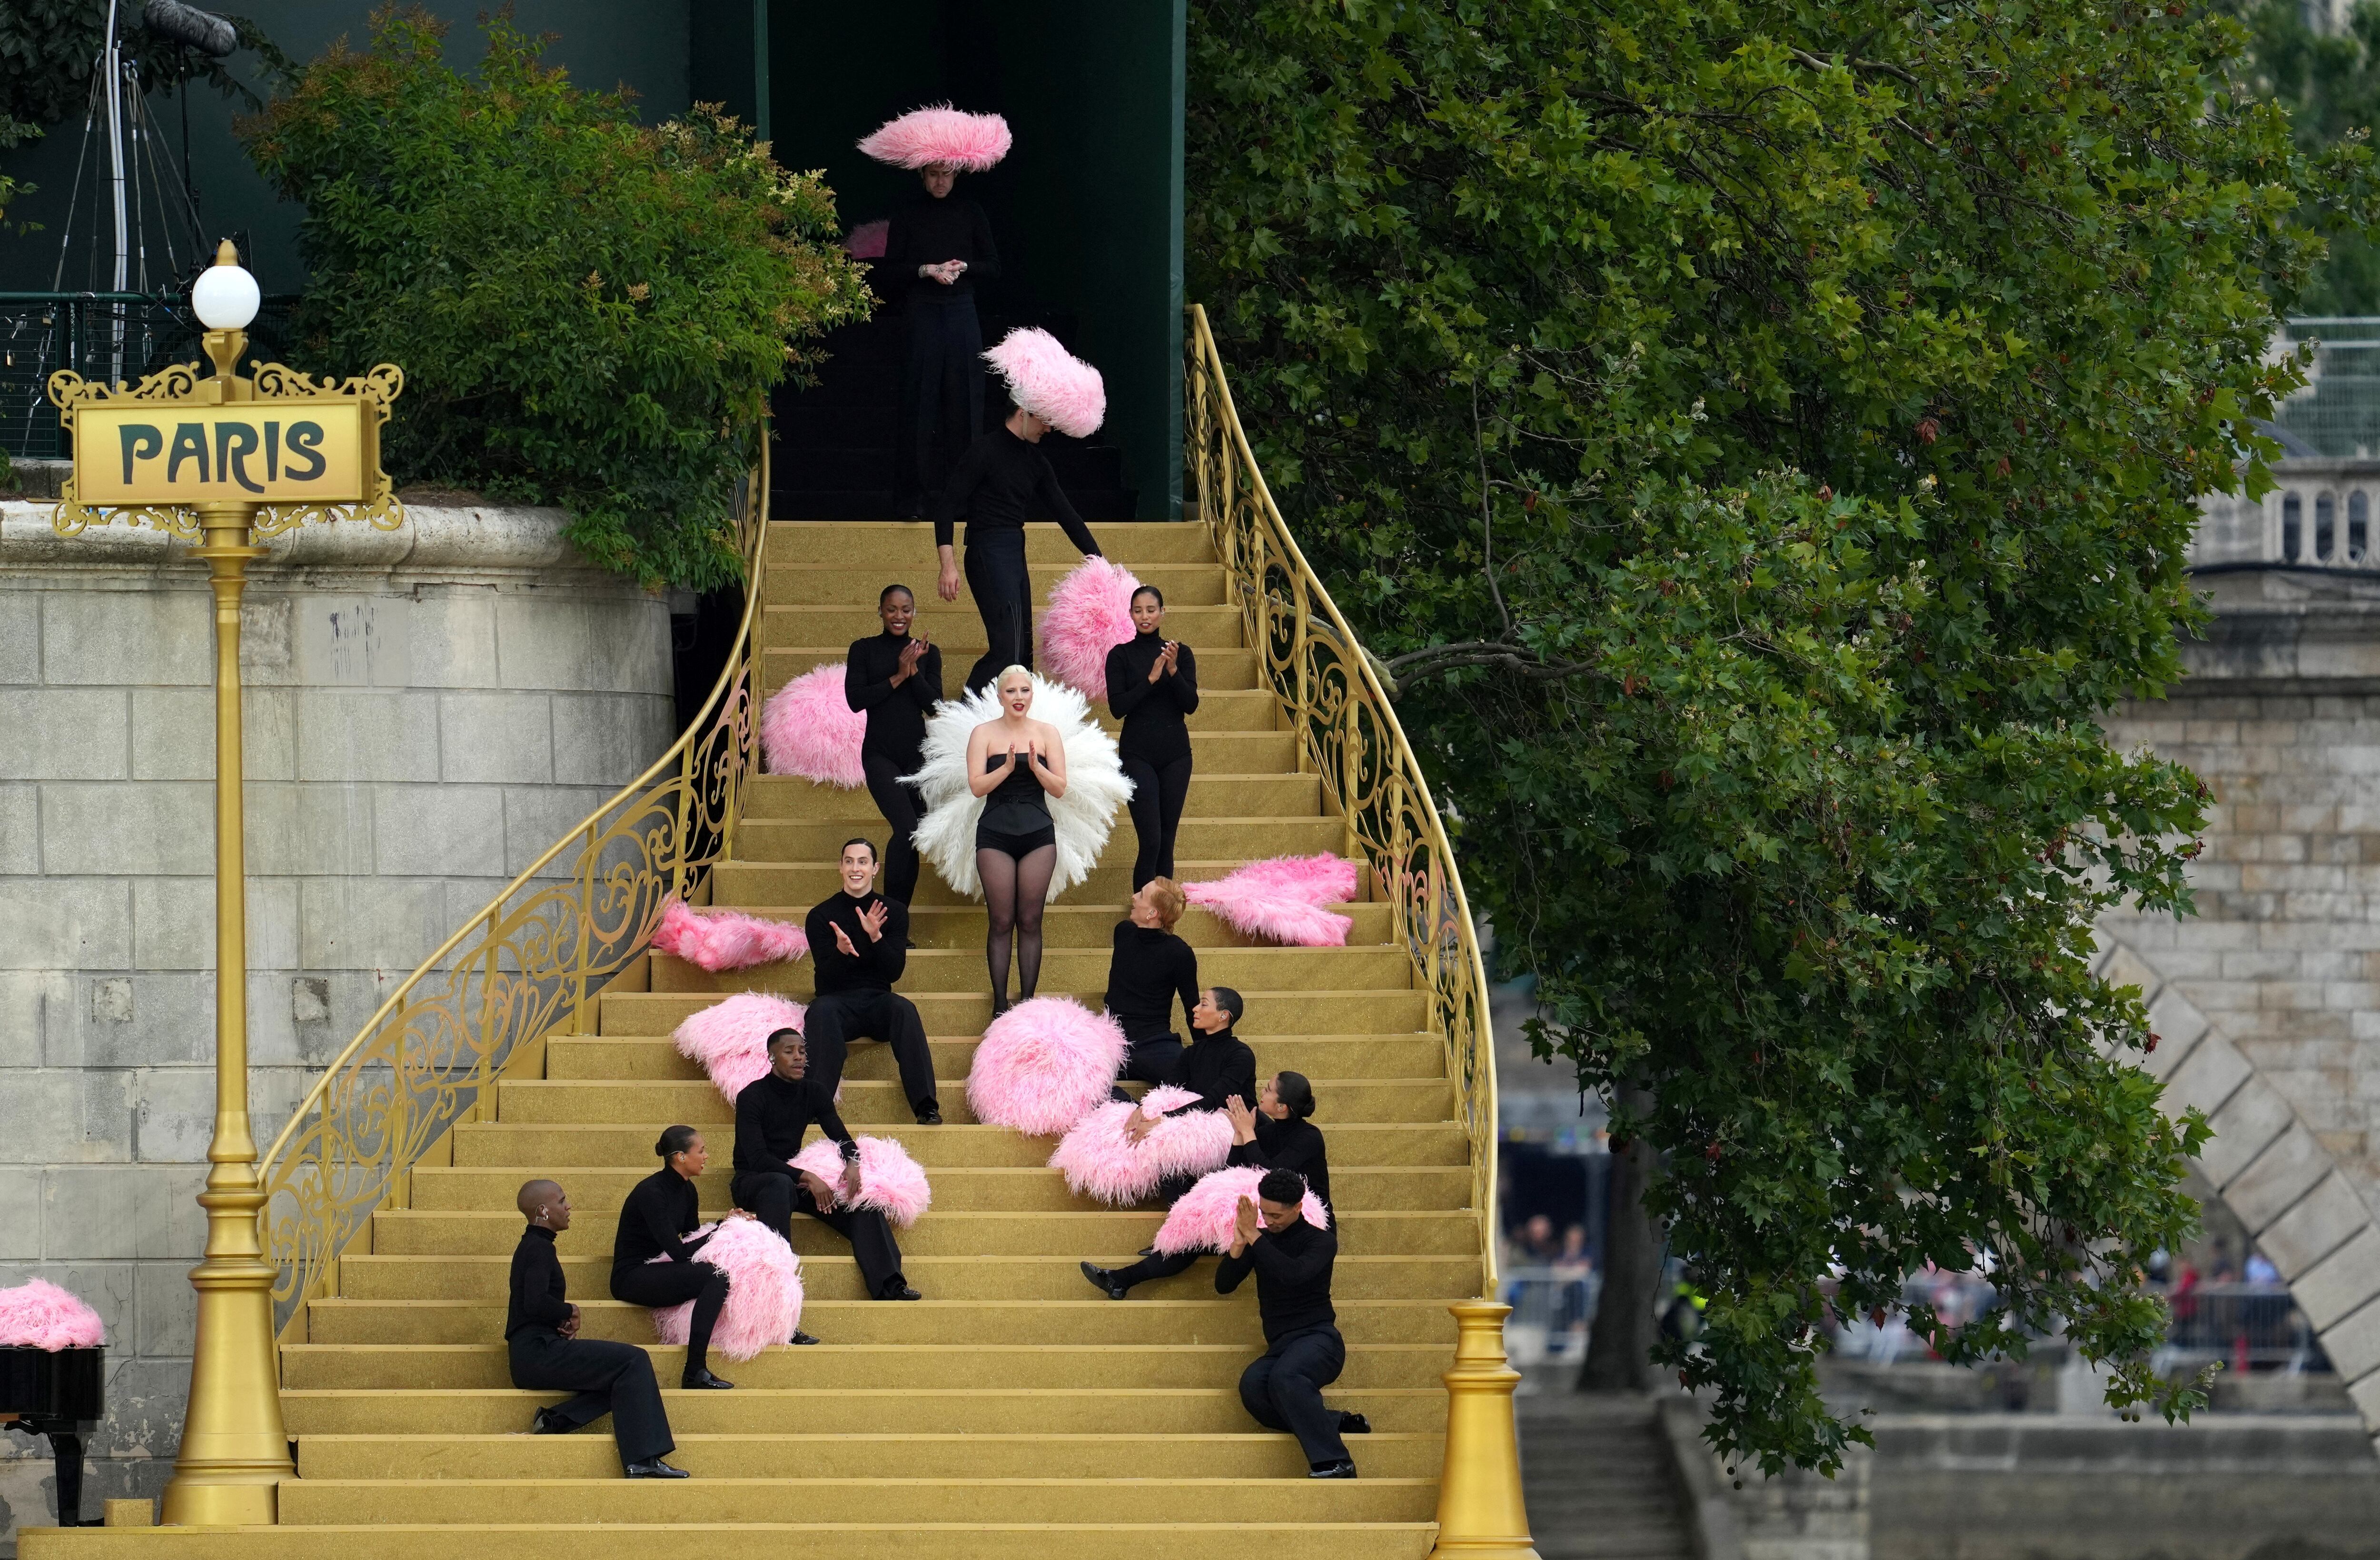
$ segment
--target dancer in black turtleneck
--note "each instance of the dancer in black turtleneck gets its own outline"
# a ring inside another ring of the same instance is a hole
[[[925,198],[892,216],[878,272],[888,290],[905,296],[909,347],[903,379],[894,486],[897,514],[913,518],[923,514],[928,494],[941,483],[944,449],[964,450],[981,428],[984,390],[981,334],[974,283],[1000,276],[1000,259],[985,213],[976,201],[952,194],[956,174],[948,165],[937,164],[919,169]]]
[[[1257,1276],[1258,1309],[1269,1350],[1245,1371],[1239,1385],[1245,1408],[1262,1426],[1295,1434],[1309,1461],[1310,1478],[1354,1479],[1357,1473],[1342,1436],[1370,1431],[1363,1416],[1329,1408],[1320,1393],[1344,1371],[1345,1345],[1335,1325],[1331,1284],[1337,1244],[1336,1233],[1304,1222],[1299,1206],[1306,1186],[1292,1171],[1271,1170],[1259,1184],[1257,1204],[1243,1200],[1234,1242],[1218,1267],[1214,1286],[1220,1295],[1232,1294],[1252,1272]]]
[[[920,867],[912,837],[926,809],[920,790],[899,780],[922,769],[926,716],[942,697],[941,652],[923,633],[912,634],[916,601],[907,587],[894,583],[879,593],[882,633],[853,641],[847,653],[845,689],[847,707],[867,716],[861,751],[867,788],[891,829],[884,858],[886,896],[906,906],[913,898]]]
[[[524,1183],[516,1200],[528,1224],[511,1261],[505,1338],[511,1381],[520,1390],[569,1392],[575,1395],[561,1404],[539,1408],[533,1417],[532,1434],[568,1433],[610,1412],[625,1474],[630,1478],[685,1478],[688,1475],[662,1460],[674,1446],[650,1359],[646,1350],[625,1343],[580,1339],[581,1313],[566,1298],[565,1280],[556,1253],[556,1236],[569,1227],[572,1211],[564,1188],[548,1178]]]
[[[910,923],[906,904],[875,894],[870,887],[877,862],[871,842],[856,837],[843,846],[839,868],[844,887],[809,911],[805,927],[815,972],[815,997],[804,1021],[814,1086],[831,1097],[842,1080],[850,1040],[880,1040],[892,1047],[912,1110],[920,1125],[941,1125],[931,1054],[919,1014],[914,1004],[891,989],[905,971]]]
[[[708,1236],[685,1238],[701,1224],[695,1181],[708,1165],[707,1145],[693,1127],[679,1125],[665,1129],[654,1148],[664,1166],[635,1187],[624,1203],[618,1220],[610,1287],[613,1298],[658,1310],[693,1300],[681,1386],[686,1389],[729,1389],[734,1385],[708,1370],[707,1347],[731,1287],[728,1274],[698,1259]]]
[[[1154,878],[1173,876],[1176,836],[1191,778],[1193,751],[1185,718],[1199,707],[1195,656],[1189,645],[1162,638],[1163,595],[1155,586],[1142,585],[1129,603],[1136,637],[1110,651],[1104,668],[1111,713],[1123,723],[1118,745],[1123,769],[1135,786],[1129,804],[1138,842],[1133,882],[1135,892]]]
[[[1123,1029],[1129,1049],[1122,1078],[1155,1085],[1175,1082],[1184,1047],[1172,1026],[1173,1005],[1177,995],[1186,1017],[1199,1005],[1196,951],[1172,931],[1186,905],[1183,896],[1170,879],[1156,879],[1135,891],[1128,917],[1114,927],[1111,968],[1103,1005]],[[1111,1098],[1129,1098],[1119,1084]]]
[[[964,514],[967,524],[965,576],[985,626],[989,649],[969,673],[965,686],[970,693],[989,686],[1006,665],[1032,666],[1032,601],[1024,526],[1037,510],[1057,520],[1072,542],[1087,556],[1100,555],[1099,545],[1064,494],[1038,443],[1052,425],[1041,417],[1019,408],[1012,410],[1002,426],[978,438],[943,488],[933,510],[940,569],[937,592],[946,603],[957,600],[961,572],[953,553],[956,520]]]
[[[831,1096],[808,1075],[808,1049],[800,1030],[778,1030],[769,1040],[770,1072],[744,1089],[736,1098],[732,1198],[791,1243],[790,1214],[798,1211],[827,1225],[850,1241],[868,1295],[878,1299],[918,1299],[918,1292],[905,1284],[900,1252],[884,1215],[874,1209],[832,1207],[836,1191],[806,1172],[795,1173],[789,1164],[812,1123],[839,1145],[845,1170],[844,1193],[857,1193],[859,1148],[841,1119]]]

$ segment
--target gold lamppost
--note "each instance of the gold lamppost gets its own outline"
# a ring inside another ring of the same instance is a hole
[[[404,515],[378,462],[379,432],[404,384],[400,369],[384,364],[343,384],[319,383],[277,364],[261,365],[253,381],[236,372],[261,296],[227,240],[191,293],[212,376],[194,363],[173,365],[128,387],[86,382],[68,370],[53,374],[47,389],[73,439],[73,471],[52,523],[66,537],[118,518],[199,542],[214,601],[216,793],[216,1106],[206,1188],[197,1198],[208,1215],[204,1258],[189,1277],[198,1298],[194,1359],[182,1444],[162,1512],[166,1525],[228,1526],[274,1523],[278,1481],[295,1475],[280,1410],[271,1295],[276,1274],[260,1242],[261,1188],[250,1121],[247,1052],[240,614],[248,564],[264,554],[256,543],[309,522],[358,517],[384,530],[401,526]]]
[[[1439,1532],[1431,1560],[1538,1560],[1528,1524],[1518,1453],[1512,1394],[1521,1377],[1507,1363],[1501,1331],[1512,1308],[1490,1300],[1469,1300],[1451,1305],[1459,1331],[1454,1366],[1441,1376],[1451,1395],[1438,1515]]]

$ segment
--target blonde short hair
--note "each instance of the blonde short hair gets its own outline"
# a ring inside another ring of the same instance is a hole
[[[1170,877],[1159,876],[1151,879],[1147,886],[1153,890],[1152,904],[1160,916],[1162,928],[1171,932],[1186,908],[1186,898],[1177,884]]]
[[[1000,672],[995,680],[994,687],[996,690],[1005,685],[1012,674],[1025,677],[1030,686],[1033,675],[1030,669],[1019,664],[1011,664]]]

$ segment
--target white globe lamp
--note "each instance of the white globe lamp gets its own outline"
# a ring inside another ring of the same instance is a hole
[[[261,303],[261,288],[252,274],[237,263],[236,249],[226,239],[218,250],[217,263],[201,274],[192,287],[191,305],[200,321],[212,331],[243,330],[256,316]]]

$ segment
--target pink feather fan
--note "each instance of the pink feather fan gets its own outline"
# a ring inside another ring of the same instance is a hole
[[[1206,1109],[1161,1118],[1155,1129],[1135,1145],[1125,1134],[1126,1122],[1136,1113],[1155,1115],[1197,1101],[1196,1093],[1170,1085],[1150,1089],[1140,1103],[1111,1102],[1085,1117],[1068,1131],[1048,1163],[1063,1173],[1071,1190],[1111,1204],[1127,1205],[1143,1200],[1171,1176],[1207,1173],[1225,1164],[1234,1134],[1226,1112]]]
[[[880,259],[885,254],[889,237],[889,219],[877,219],[858,225],[845,235],[843,244],[846,252],[854,259]]]
[[[844,1164],[838,1144],[823,1137],[804,1147],[789,1163],[792,1168],[814,1174],[834,1190],[837,1204],[878,1209],[896,1227],[906,1228],[930,1207],[931,1190],[925,1172],[895,1140],[861,1135],[854,1139],[860,1151],[861,1188],[856,1201],[846,1205],[843,1194]]]
[[[1169,1256],[1196,1251],[1228,1251],[1235,1232],[1238,1200],[1244,1198],[1255,1202],[1265,1171],[1250,1166],[1231,1166],[1206,1175],[1171,1208],[1152,1244],[1160,1254]],[[1330,1227],[1329,1212],[1309,1188],[1302,1198],[1301,1212],[1304,1221],[1324,1230]]]
[[[957,110],[947,104],[924,106],[896,117],[856,143],[863,154],[880,162],[912,170],[944,163],[961,172],[982,172],[997,165],[1010,151],[1014,138],[1005,118],[997,114],[978,115]]]
[[[808,954],[808,940],[804,928],[729,910],[693,911],[674,896],[667,898],[651,945],[657,950],[678,957],[711,974],[759,964],[796,959]]]
[[[1344,945],[1353,922],[1350,917],[1323,909],[1324,905],[1353,899],[1357,885],[1355,865],[1333,855],[1321,854],[1303,857],[1278,857],[1247,863],[1219,881],[1183,884],[1184,896],[1244,932],[1290,945],[1314,947]]]
[[[801,1005],[771,993],[748,992],[733,995],[686,1018],[671,1036],[680,1053],[699,1065],[732,1106],[742,1090],[770,1071],[767,1038],[780,1029],[802,1029],[805,1009]]]
[[[1090,556],[1061,579],[1048,593],[1049,607],[1040,623],[1042,668],[1051,676],[1080,690],[1096,702],[1108,700],[1105,668],[1109,652],[1135,637],[1129,605],[1141,582],[1127,569],[1099,556]]]
[[[967,1069],[967,1105],[986,1127],[1008,1127],[1043,1138],[1064,1131],[1108,1097],[1108,1088],[1123,1069],[1123,1027],[1111,1018],[1062,996],[1036,996],[1021,1002],[993,1020],[975,1051],[975,1064]]]
[[[757,1219],[731,1219],[696,1230],[710,1237],[697,1255],[697,1261],[727,1274],[731,1286],[711,1337],[712,1346],[732,1360],[747,1360],[771,1346],[788,1343],[798,1325],[804,1296],[796,1257],[783,1239]],[[654,1328],[662,1344],[683,1346],[688,1339],[693,1300],[652,1311]],[[650,1260],[657,1262],[671,1261],[665,1253]]]
[[[759,736],[771,774],[794,774],[848,789],[861,788],[867,783],[860,752],[866,728],[866,715],[850,710],[845,692],[845,668],[841,664],[824,664],[794,678],[769,699],[762,713]]]
[[[44,1280],[33,1279],[23,1285],[0,1290],[0,1347],[32,1347],[47,1351],[99,1347],[104,1343],[104,1325],[96,1311],[71,1293]]]
[[[1054,335],[1038,327],[1018,327],[982,355],[1007,384],[1012,400],[1022,408],[1042,418],[1069,438],[1087,439],[1096,433],[1103,421],[1106,404],[1102,379],[1097,368],[1071,355]]]

